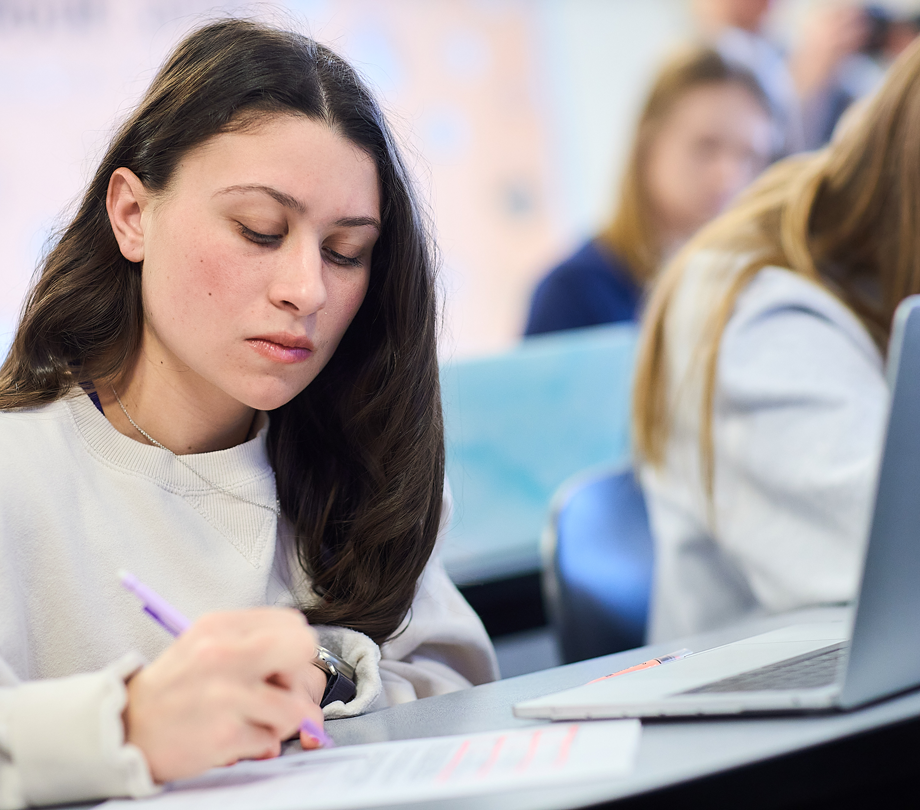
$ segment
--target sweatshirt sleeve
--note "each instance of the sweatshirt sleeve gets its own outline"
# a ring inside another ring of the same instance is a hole
[[[9,669],[0,663],[0,810],[14,810],[27,806],[89,800],[118,796],[142,797],[157,792],[142,752],[124,741],[122,715],[127,697],[125,681],[144,664],[137,654],[129,654],[100,672],[39,681],[17,682]]]
[[[824,290],[783,270],[762,271],[742,297],[722,339],[714,419],[715,463],[715,539],[744,575],[757,601],[769,611],[784,611],[811,604],[842,602],[854,599],[868,530],[887,416],[889,397],[878,351],[854,316]]]
[[[498,667],[493,646],[479,618],[448,577],[438,554],[450,522],[451,500],[449,488],[445,485],[445,500],[439,537],[434,552],[419,581],[415,597],[406,620],[391,640],[378,647],[366,636],[345,628],[317,627],[321,644],[338,652],[356,667],[358,693],[353,701],[346,705],[336,701],[325,708],[326,718],[350,716],[430,696],[448,693],[498,679]]]
[[[385,705],[394,705],[420,698],[443,694],[495,680],[499,677],[494,648],[479,618],[449,579],[439,558],[434,558],[425,570],[404,631],[383,645],[380,666]]]

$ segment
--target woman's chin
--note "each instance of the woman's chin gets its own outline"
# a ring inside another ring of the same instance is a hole
[[[289,402],[306,388],[305,384],[299,387],[295,386],[265,386],[257,390],[253,390],[240,397],[240,401],[247,406],[259,411],[271,411],[281,407]]]

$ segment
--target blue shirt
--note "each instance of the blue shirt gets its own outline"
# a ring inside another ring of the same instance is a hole
[[[591,240],[582,246],[578,251],[554,268],[538,285],[533,295],[525,335],[531,335],[637,319],[637,312],[642,290],[619,257]]]

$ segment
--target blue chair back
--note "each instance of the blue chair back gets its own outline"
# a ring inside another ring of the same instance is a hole
[[[563,661],[569,663],[641,646],[645,641],[653,565],[653,549],[644,497],[630,465],[617,470],[584,474],[563,487],[558,494],[545,540],[544,591],[551,619],[557,634]]]
[[[635,324],[617,324],[530,337],[508,351],[488,357],[443,363],[441,373],[448,475],[454,498],[454,519],[442,557],[450,576],[460,586],[541,571],[540,540],[552,494],[573,474],[590,466],[615,464],[630,456],[629,398],[637,336]]]

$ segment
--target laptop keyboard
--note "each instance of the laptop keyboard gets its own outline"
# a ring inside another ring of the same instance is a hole
[[[788,659],[757,669],[726,678],[679,693],[684,695],[706,693],[804,689],[824,686],[834,683],[837,677],[838,663],[847,646],[847,642],[842,642],[832,646]]]

